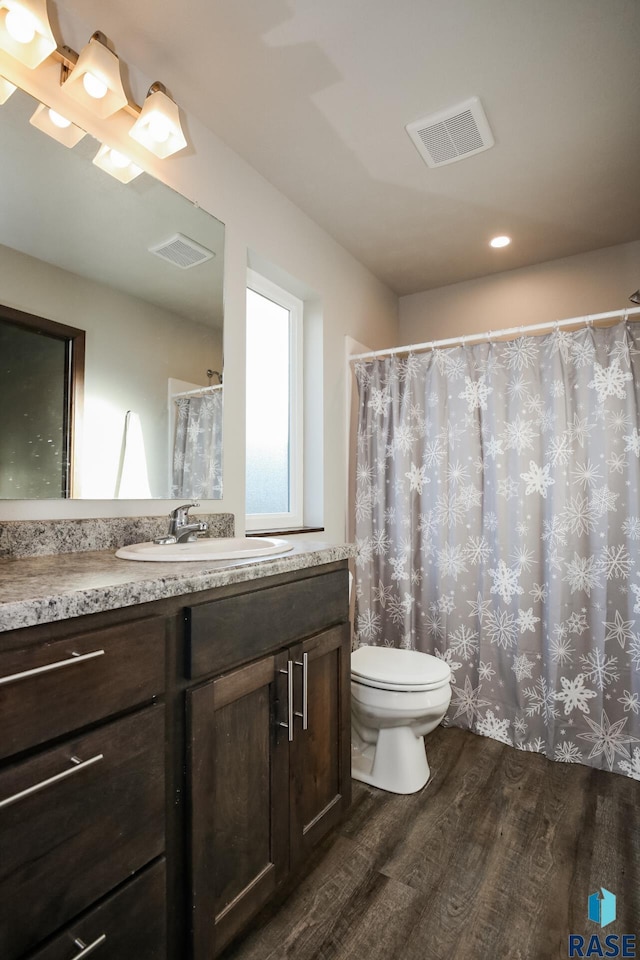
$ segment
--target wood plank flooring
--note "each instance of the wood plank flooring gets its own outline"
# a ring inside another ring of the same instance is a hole
[[[636,933],[640,957],[640,783],[580,765],[553,763],[540,755],[520,751],[456,728],[439,729],[429,736],[428,751],[433,778],[425,790],[410,796],[391,795],[354,782],[354,801],[347,819],[321,846],[287,897],[263,911],[246,937],[226,950],[224,960],[532,960],[566,959],[569,932],[585,936]],[[617,895],[617,920],[603,930],[587,919],[587,897],[602,886]]]

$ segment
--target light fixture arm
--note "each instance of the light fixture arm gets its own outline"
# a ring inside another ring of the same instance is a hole
[[[98,30],[93,33],[90,39],[96,41],[100,43],[112,52],[115,52],[113,45],[106,36],[103,32]]]
[[[147,97],[157,92],[161,92],[167,96],[169,96],[166,86],[160,81],[154,81],[149,88],[147,93]]]

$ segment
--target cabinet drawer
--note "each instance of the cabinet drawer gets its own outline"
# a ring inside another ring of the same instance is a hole
[[[187,676],[194,678],[220,671],[307,636],[348,619],[348,573],[346,569],[324,574],[306,577],[287,584],[255,590],[255,585],[251,592],[186,608],[188,646],[187,651]]]
[[[153,618],[75,636],[64,640],[0,654],[0,758],[6,757],[65,734],[134,705],[143,703],[162,693],[165,685],[164,619]]]
[[[166,875],[164,859],[145,871],[79,920],[74,921],[65,931],[54,938],[43,948],[30,955],[29,960],[76,960],[85,948],[95,960],[163,960],[166,956]]]
[[[0,955],[3,960],[14,960],[62,926],[164,851],[164,707],[153,706],[5,768],[0,773]]]

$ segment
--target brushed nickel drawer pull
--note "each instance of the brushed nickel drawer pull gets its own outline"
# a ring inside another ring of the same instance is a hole
[[[87,946],[80,938],[76,938],[73,943],[81,950],[71,960],[80,960],[90,954],[94,950],[106,941],[106,934],[103,934],[92,943]]]
[[[308,730],[308,653],[304,652],[302,661],[295,661],[295,666],[301,666],[303,671],[303,707],[302,712],[296,710],[296,716],[301,717],[303,721],[303,730]]]
[[[70,658],[25,671],[0,678],[0,686],[27,678],[46,673],[104,655],[105,651],[101,649],[82,655],[74,653]]]
[[[81,761],[76,757],[71,757],[70,761],[75,765],[70,768],[43,781],[0,801],[0,809],[6,808],[24,798],[35,793],[80,771],[96,763],[104,758],[104,754],[99,754],[85,761]]]
[[[294,738],[294,712],[293,665],[293,661],[287,660],[287,670],[281,669],[279,672],[287,675],[287,722],[279,722],[279,726],[288,728],[288,739],[291,743]]]

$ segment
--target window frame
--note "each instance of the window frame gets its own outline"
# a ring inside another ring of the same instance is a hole
[[[303,390],[303,324],[304,302],[289,291],[248,267],[246,288],[289,311],[289,511],[280,513],[260,514],[245,513],[247,529],[254,531],[295,529],[303,526],[303,488],[304,470],[303,466],[304,450],[303,425],[304,421]]]

